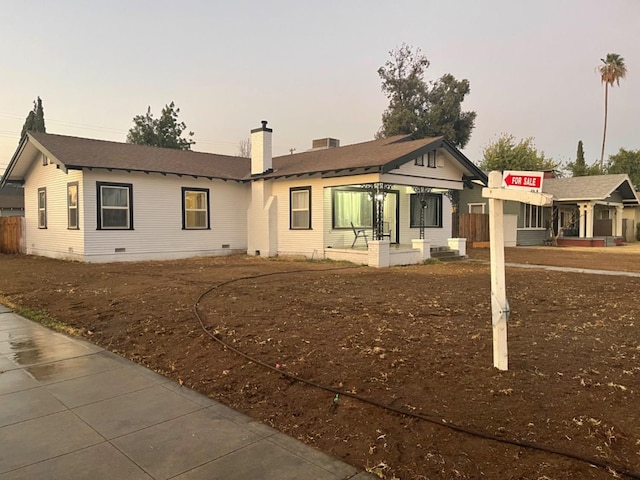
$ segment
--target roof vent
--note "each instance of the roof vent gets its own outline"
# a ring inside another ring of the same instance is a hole
[[[321,139],[314,139],[312,142],[312,149],[321,149],[336,148],[340,146],[340,140],[333,138],[323,138]]]

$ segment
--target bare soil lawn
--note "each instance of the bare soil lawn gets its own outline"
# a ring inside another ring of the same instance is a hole
[[[615,478],[616,473],[561,455],[507,443],[513,441],[553,448],[640,473],[640,278],[507,268],[507,291],[512,310],[509,326],[509,371],[493,369],[489,266],[478,261],[377,269],[342,264],[259,259],[240,256],[175,261],[108,264],[80,264],[33,257],[0,255],[0,300],[45,314],[75,329],[76,334],[153,369],[349,463],[384,478],[415,479],[600,479]],[[572,249],[547,247],[506,249],[506,261],[640,272],[640,248]],[[251,362],[212,340],[200,327],[192,308],[202,292],[217,286],[200,301],[199,309],[209,330],[235,348],[284,371],[432,419],[437,423],[391,412],[364,402],[302,384]],[[442,424],[451,424],[497,438],[492,440],[453,430]],[[488,259],[489,250],[470,250],[471,259]]]

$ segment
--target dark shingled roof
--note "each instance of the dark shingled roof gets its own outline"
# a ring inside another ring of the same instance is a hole
[[[250,170],[250,159],[239,157],[130,144],[35,132],[29,132],[29,136],[48,151],[68,169],[81,168],[98,168],[165,173],[231,180],[241,180]]]
[[[273,169],[258,175],[251,175],[251,160],[246,158],[146,146],[35,132],[29,132],[22,142],[7,171],[12,173],[16,161],[27,139],[37,148],[60,163],[67,169],[106,169],[182,175],[228,180],[245,181],[261,178],[273,178],[317,174],[347,175],[368,172],[390,172],[420,155],[440,148],[449,153],[471,175],[463,175],[468,179],[475,178],[486,179],[486,175],[442,137],[437,137],[414,140],[409,136],[402,135],[334,148],[316,150],[273,158]],[[7,175],[7,179],[16,181],[21,174]]]
[[[614,191],[618,190],[625,201],[637,202],[636,193],[630,181],[629,177],[625,174],[610,174],[608,175],[601,175],[563,178],[545,179],[543,182],[543,192],[552,194],[557,201],[581,200],[604,200],[611,196]]]
[[[372,169],[386,173],[415,158],[419,155],[438,148],[443,148],[451,154],[474,176],[487,179],[484,173],[461,153],[453,147],[442,137],[435,137],[413,140],[408,135],[399,135],[387,138],[333,148],[314,150],[297,154],[280,156],[273,159],[273,171],[257,176],[261,178],[273,178],[308,174],[354,170]]]

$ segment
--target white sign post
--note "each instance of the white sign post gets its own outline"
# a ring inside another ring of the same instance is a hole
[[[493,356],[494,366],[500,370],[508,370],[507,321],[510,311],[506,296],[504,247],[504,234],[503,205],[505,200],[532,204],[540,206],[550,206],[552,202],[552,195],[539,193],[542,187],[542,172],[509,172],[508,176],[517,173],[526,173],[525,177],[540,178],[539,184],[531,181],[531,190],[522,189],[521,181],[516,180],[516,189],[510,189],[509,184],[505,185],[504,180],[507,176],[507,171],[504,178],[502,172],[494,171],[489,173],[488,182],[488,188],[483,188],[481,197],[489,199],[490,258],[491,266],[491,295],[493,342]]]

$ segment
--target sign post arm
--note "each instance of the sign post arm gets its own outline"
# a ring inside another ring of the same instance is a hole
[[[492,325],[493,331],[493,354],[494,366],[500,370],[508,370],[507,325],[508,310],[506,296],[505,269],[504,242],[504,229],[503,208],[504,200],[495,198],[489,198],[490,240],[491,286]],[[488,188],[500,188],[503,180],[502,173],[494,171],[489,173],[488,182]]]

